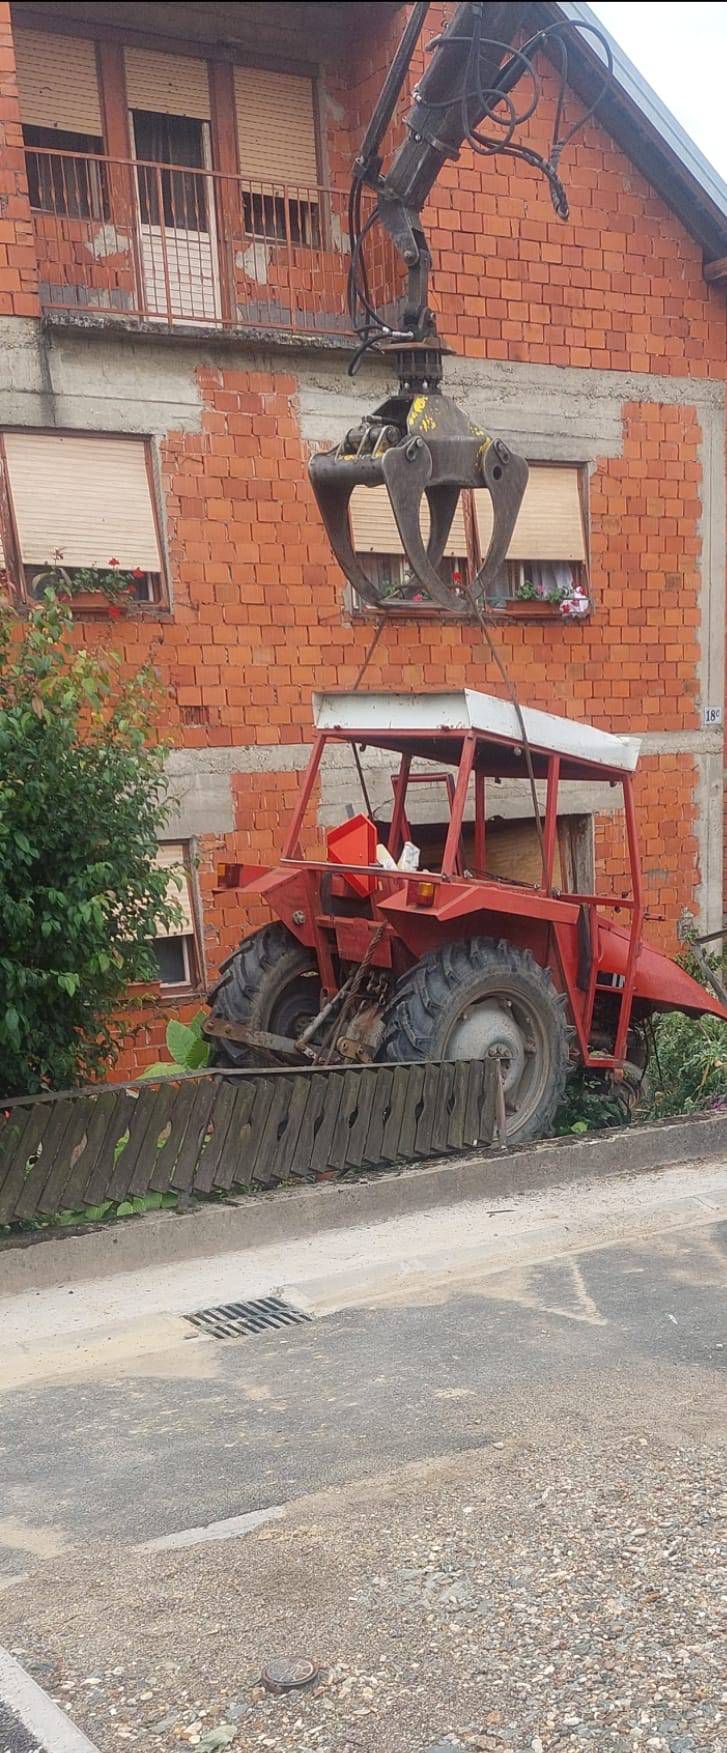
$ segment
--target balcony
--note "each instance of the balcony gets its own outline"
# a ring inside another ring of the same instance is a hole
[[[347,195],[332,188],[247,181],[207,169],[26,146],[26,165],[36,238],[42,307],[47,317],[72,324],[118,324],[136,329],[229,331],[252,339],[346,347],[352,337],[345,307],[348,266]],[[388,303],[395,273],[391,249],[376,227],[368,260],[370,288],[378,303]]]

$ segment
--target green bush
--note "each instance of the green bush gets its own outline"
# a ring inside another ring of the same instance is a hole
[[[157,977],[152,942],[159,923],[178,923],[178,904],[167,900],[168,873],[155,867],[156,842],[167,816],[164,750],[155,743],[154,723],[158,686],[152,671],[142,669],[128,682],[121,678],[117,654],[75,648],[70,610],[51,593],[21,622],[6,604],[0,612],[0,1086],[7,1096],[77,1085],[101,1073],[115,1059],[124,1031],[117,1012],[130,983]]]
[[[651,1105],[652,1115],[658,1117],[704,1109],[720,1098],[727,1098],[727,1024],[712,1016],[690,1018],[679,1011],[662,1015],[655,1022],[656,1052],[651,1061],[651,1081],[654,1092]]]
[[[629,1124],[631,1117],[630,1105],[617,1085],[612,1085],[604,1075],[590,1072],[580,1065],[574,1069],[568,1079],[562,1101],[556,1113],[553,1130],[557,1136],[578,1135]]]

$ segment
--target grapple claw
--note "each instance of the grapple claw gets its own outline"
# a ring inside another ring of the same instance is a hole
[[[350,498],[356,485],[378,485],[381,477],[379,468],[377,481],[371,482],[361,481],[357,470],[347,471],[344,459],[342,468],[336,452],[315,454],[311,459],[309,469],[310,478],[329,541],[344,575],[363,602],[372,607],[378,607],[383,599],[383,593],[374,581],[369,578],[352,543],[349,516]]]
[[[482,456],[482,484],[490,491],[493,513],[493,527],[487,553],[473,583],[473,596],[481,607],[486,604],[491,585],[495,582],[505,561],[529,475],[528,462],[500,441],[493,441]]]
[[[435,390],[415,393],[406,386],[361,423],[335,451],[316,454],[310,461],[310,478],[331,546],[348,581],[366,604],[381,609],[391,605],[391,597],[367,574],[350,536],[349,506],[353,488],[385,485],[410,572],[410,579],[432,602],[449,611],[461,608],[461,599],[440,569],[461,489],[487,487],[492,498],[493,526],[488,552],[473,584],[474,597],[482,604],[505,559],[528,477],[528,463],[502,443],[477,429],[450,398]],[[422,514],[425,495],[429,509],[429,534],[426,546],[422,533]]]
[[[413,440],[405,445],[397,445],[386,452],[382,460],[383,476],[408,565],[416,581],[429,597],[446,609],[453,607],[452,592],[436,569],[442,554],[459,496],[459,488],[430,489],[427,495],[430,508],[430,531],[428,544],[425,549],[421,527],[424,494],[429,487],[432,473],[432,458],[428,447],[420,440]],[[432,494],[435,500],[436,532],[432,513]],[[442,492],[447,496],[441,507],[437,495]],[[451,507],[445,524],[445,507]]]

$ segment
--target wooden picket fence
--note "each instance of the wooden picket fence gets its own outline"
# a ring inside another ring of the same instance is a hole
[[[492,1061],[452,1061],[432,1064],[209,1072],[4,1101],[0,1114],[0,1226],[160,1193],[189,1196],[268,1188],[296,1179],[311,1180],[430,1159],[492,1143],[496,1132],[495,1070]]]

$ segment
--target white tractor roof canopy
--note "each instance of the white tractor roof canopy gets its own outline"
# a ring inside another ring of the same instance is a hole
[[[424,741],[450,732],[456,734],[471,730],[521,747],[522,737],[515,708],[509,701],[468,689],[413,695],[390,693],[330,693],[313,695],[314,719],[318,731],[351,733],[366,732],[374,738],[396,738],[400,733],[420,734]],[[522,712],[529,744],[533,750],[628,773],[636,768],[640,747],[639,739],[617,737],[586,723],[523,707]]]

